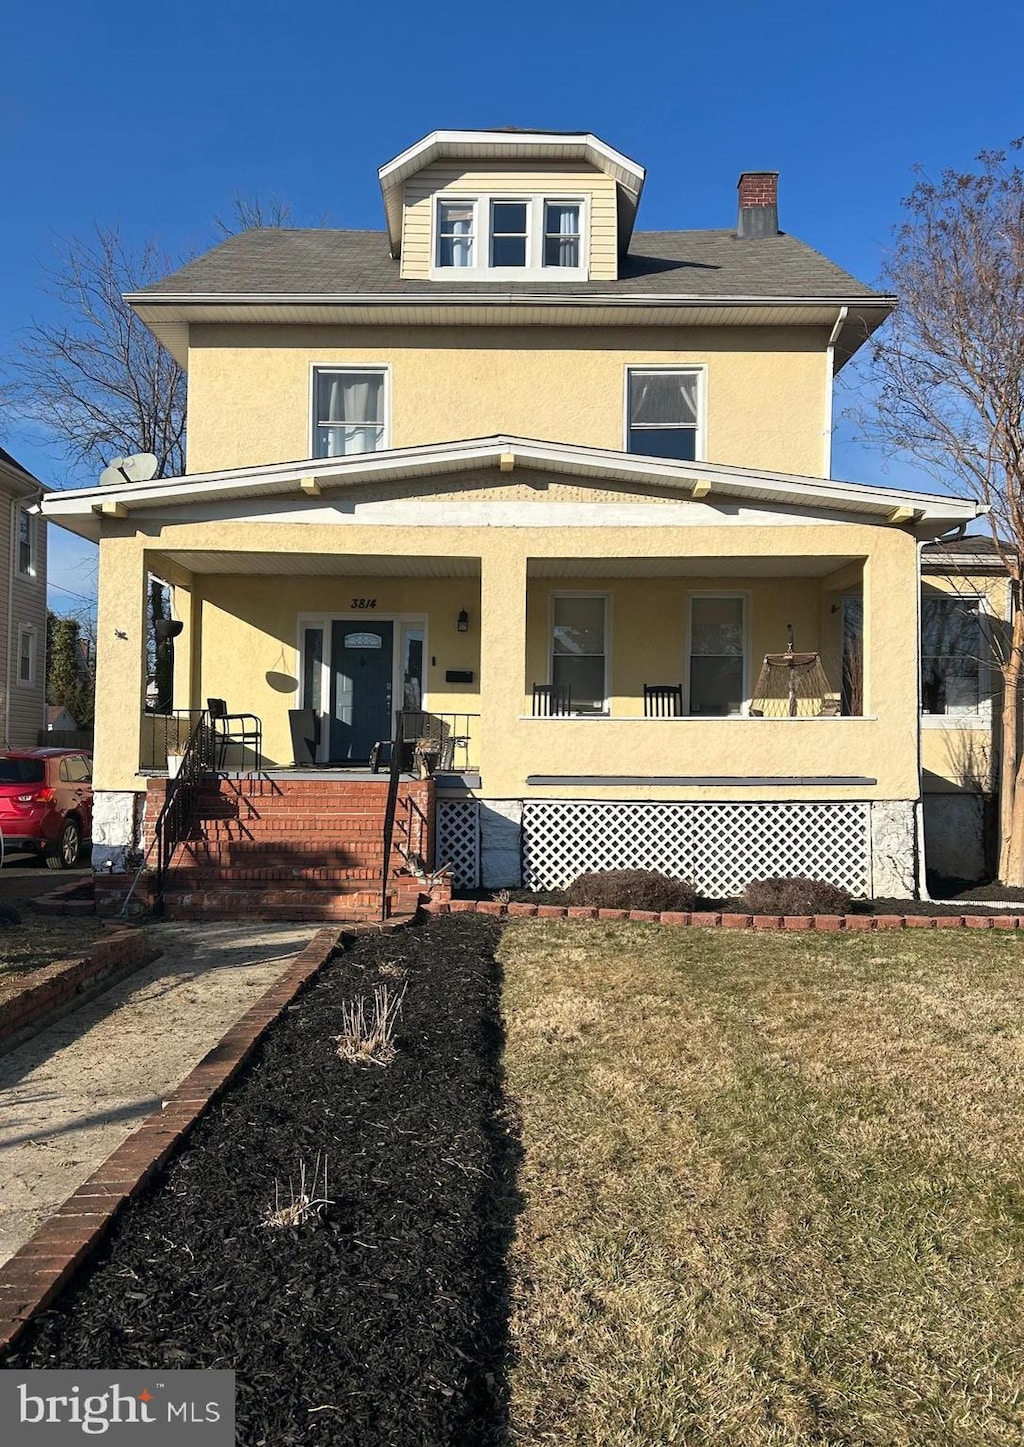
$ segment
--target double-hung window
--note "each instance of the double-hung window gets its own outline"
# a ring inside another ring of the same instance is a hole
[[[18,649],[18,666],[17,677],[19,685],[34,686],[36,675],[36,635],[35,628],[31,625],[24,624],[19,626]]]
[[[745,696],[746,613],[744,597],[740,594],[691,597],[689,668],[688,673],[690,714],[706,716],[728,716],[741,714]]]
[[[922,600],[922,712],[932,716],[977,716],[990,710],[990,699],[987,686],[987,635],[979,598],[940,594],[926,590]]]
[[[35,528],[33,515],[25,508],[21,506],[18,510],[17,554],[17,570],[20,577],[33,578],[36,574],[35,541]]]
[[[701,368],[629,368],[627,375],[627,402],[626,439],[628,452],[687,461],[698,460],[702,450],[700,432],[701,423],[703,374]]]
[[[314,374],[314,401],[313,454],[317,457],[339,457],[375,451],[386,446],[387,375],[384,368],[361,369],[349,368],[316,368]]]
[[[551,678],[552,684],[569,686],[571,712],[581,714],[601,714],[607,712],[606,664],[607,660],[607,600],[604,595],[560,594],[552,598]]]
[[[435,274],[451,270],[471,272],[475,278],[512,279],[578,279],[586,277],[584,238],[584,203],[582,199],[555,199],[540,195],[516,196],[446,197],[437,199],[435,217]]]

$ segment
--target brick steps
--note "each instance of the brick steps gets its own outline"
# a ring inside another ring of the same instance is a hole
[[[333,921],[378,920],[380,913],[380,884],[383,862],[383,821],[388,789],[387,780],[350,782],[256,779],[208,784],[201,789],[190,834],[179,846],[165,886],[164,903],[169,916],[183,918],[254,918]],[[402,799],[410,799],[426,822],[432,817],[433,781],[403,782],[399,797],[399,820],[403,811]],[[392,882],[392,908],[416,910],[419,896],[417,882],[407,875]],[[165,796],[166,785],[161,782],[150,786],[147,814],[150,829]],[[392,877],[403,867],[403,857],[393,848],[388,865]]]

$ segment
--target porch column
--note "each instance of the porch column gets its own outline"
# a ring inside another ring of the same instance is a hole
[[[137,827],[142,700],[146,668],[146,568],[144,547],[138,538],[104,538],[100,545],[96,657],[93,854],[94,868],[124,868],[124,853],[135,844]]]
[[[508,793],[510,764],[516,753],[514,738],[524,706],[526,634],[527,558],[507,549],[507,539],[502,539],[502,550],[481,559],[480,720],[480,744],[482,787],[488,795]],[[521,795],[522,779],[513,786],[516,796]]]

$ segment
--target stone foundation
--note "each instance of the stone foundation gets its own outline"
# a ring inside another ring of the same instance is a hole
[[[141,836],[141,821],[145,795],[136,792],[96,791],[93,800],[92,851],[92,866],[95,873],[123,872],[129,867],[129,855],[139,848]]]

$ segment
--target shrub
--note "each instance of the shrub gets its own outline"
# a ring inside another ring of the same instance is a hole
[[[566,900],[569,905],[619,909],[633,909],[655,911],[692,911],[695,898],[694,884],[656,871],[624,870],[584,873],[576,878],[566,892]]]
[[[826,882],[802,877],[775,877],[752,881],[747,885],[743,898],[745,908],[752,914],[781,915],[843,914],[850,912],[852,898],[845,890]]]

